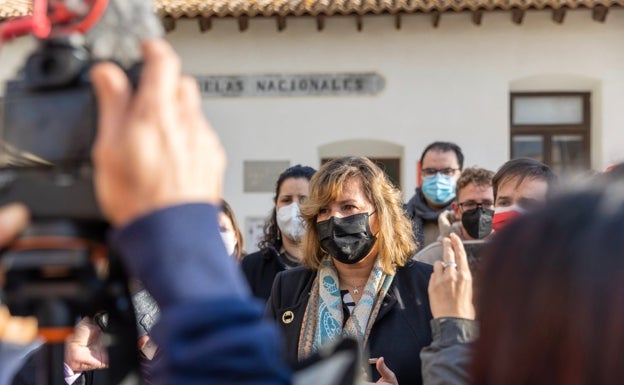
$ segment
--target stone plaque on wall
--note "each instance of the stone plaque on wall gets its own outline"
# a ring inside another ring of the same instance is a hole
[[[264,225],[266,221],[266,217],[245,217],[245,232],[244,236],[245,242],[245,251],[248,253],[252,253],[258,250],[258,244],[262,238],[264,234]]]
[[[274,193],[275,185],[280,174],[290,166],[290,161],[244,161],[243,167],[244,169],[244,192],[263,192]]]
[[[202,75],[194,76],[199,84],[203,98],[238,97],[280,97],[303,96],[369,96],[377,94],[385,87],[385,79],[380,75],[373,72],[363,72],[361,73],[324,73],[237,75],[210,76]]]

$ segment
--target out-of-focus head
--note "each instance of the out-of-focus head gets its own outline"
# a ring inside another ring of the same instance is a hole
[[[529,158],[517,158],[509,161],[502,165],[493,177],[492,182],[494,190],[495,204],[498,207],[504,207],[514,205],[518,205],[526,209],[530,209],[536,205],[540,205],[545,202],[548,194],[556,182],[557,177],[548,166],[536,160]]]
[[[282,234],[278,225],[277,216],[278,210],[283,207],[292,205],[294,202],[297,207],[307,198],[310,179],[316,171],[314,168],[298,164],[290,167],[280,174],[276,183],[275,194],[273,200],[275,205],[264,228],[264,235],[258,245],[260,249],[274,248],[279,249],[282,244]],[[299,208],[292,207],[294,211]]]
[[[461,219],[464,238],[480,239],[490,234],[494,205],[494,197],[492,183],[493,172],[486,169],[474,167],[469,167],[462,172],[456,184],[456,202],[453,203],[453,208],[456,218]]]
[[[244,253],[243,236],[233,211],[229,203],[224,200],[222,200],[221,208],[218,217],[218,222],[221,234],[228,254],[234,256],[238,259],[242,258]]]
[[[449,142],[434,142],[427,146],[423,152],[420,161],[422,181],[421,182],[421,189],[426,199],[429,206],[436,208],[445,206],[455,198],[455,184],[463,168],[464,157],[460,147],[453,143]]]
[[[493,184],[495,200],[495,214],[493,220],[493,227],[495,231],[499,231],[509,223],[526,212],[544,205],[557,180],[556,176],[548,166],[531,158],[517,158],[506,162],[493,177]]]
[[[615,180],[616,179],[624,180],[624,162],[619,162],[621,163],[614,164],[609,166],[605,171],[605,175],[607,178]]]
[[[550,200],[547,206],[518,219],[496,235],[483,257],[479,296],[477,303],[481,334],[476,344],[474,367],[474,384],[620,384],[624,375],[624,368],[621,364],[621,354],[624,343],[624,257],[624,236],[624,183],[620,182],[596,183],[592,187]]]
[[[302,215],[305,221],[307,232],[304,241],[302,263],[311,268],[317,268],[323,258],[327,255],[320,245],[316,225],[318,221],[326,220],[330,217],[345,217],[363,212],[374,214],[369,217],[370,227],[377,239],[375,246],[367,258],[377,254],[381,257],[384,271],[393,272],[396,265],[401,266],[405,264],[415,249],[411,224],[404,214],[401,194],[384,173],[374,162],[364,157],[343,157],[326,162],[311,179],[308,199],[302,207]],[[363,207],[352,207],[352,202],[344,199],[346,194],[361,196],[364,202]]]

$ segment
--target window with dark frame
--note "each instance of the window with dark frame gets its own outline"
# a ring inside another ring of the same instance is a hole
[[[510,150],[511,158],[528,157],[538,160],[548,165],[558,174],[574,173],[590,169],[590,149],[590,92],[518,92],[510,94]]]

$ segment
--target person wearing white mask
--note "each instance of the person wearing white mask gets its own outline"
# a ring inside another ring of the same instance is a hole
[[[223,201],[218,216],[218,223],[220,231],[220,234],[228,254],[240,262],[245,255],[243,243],[243,237],[232,208],[224,199]]]
[[[254,295],[264,301],[268,299],[275,276],[281,271],[299,265],[300,251],[300,243],[305,233],[305,229],[300,214],[300,205],[308,196],[309,182],[316,170],[314,168],[298,164],[289,168],[282,173],[277,180],[274,201],[274,206],[264,228],[264,235],[258,245],[260,250],[245,257],[241,262],[241,267]]]

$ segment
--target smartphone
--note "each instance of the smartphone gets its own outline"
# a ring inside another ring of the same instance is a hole
[[[488,242],[484,240],[468,240],[463,242],[464,248],[466,252],[468,263],[472,274],[475,276],[477,275],[480,267],[483,250],[488,246]]]

